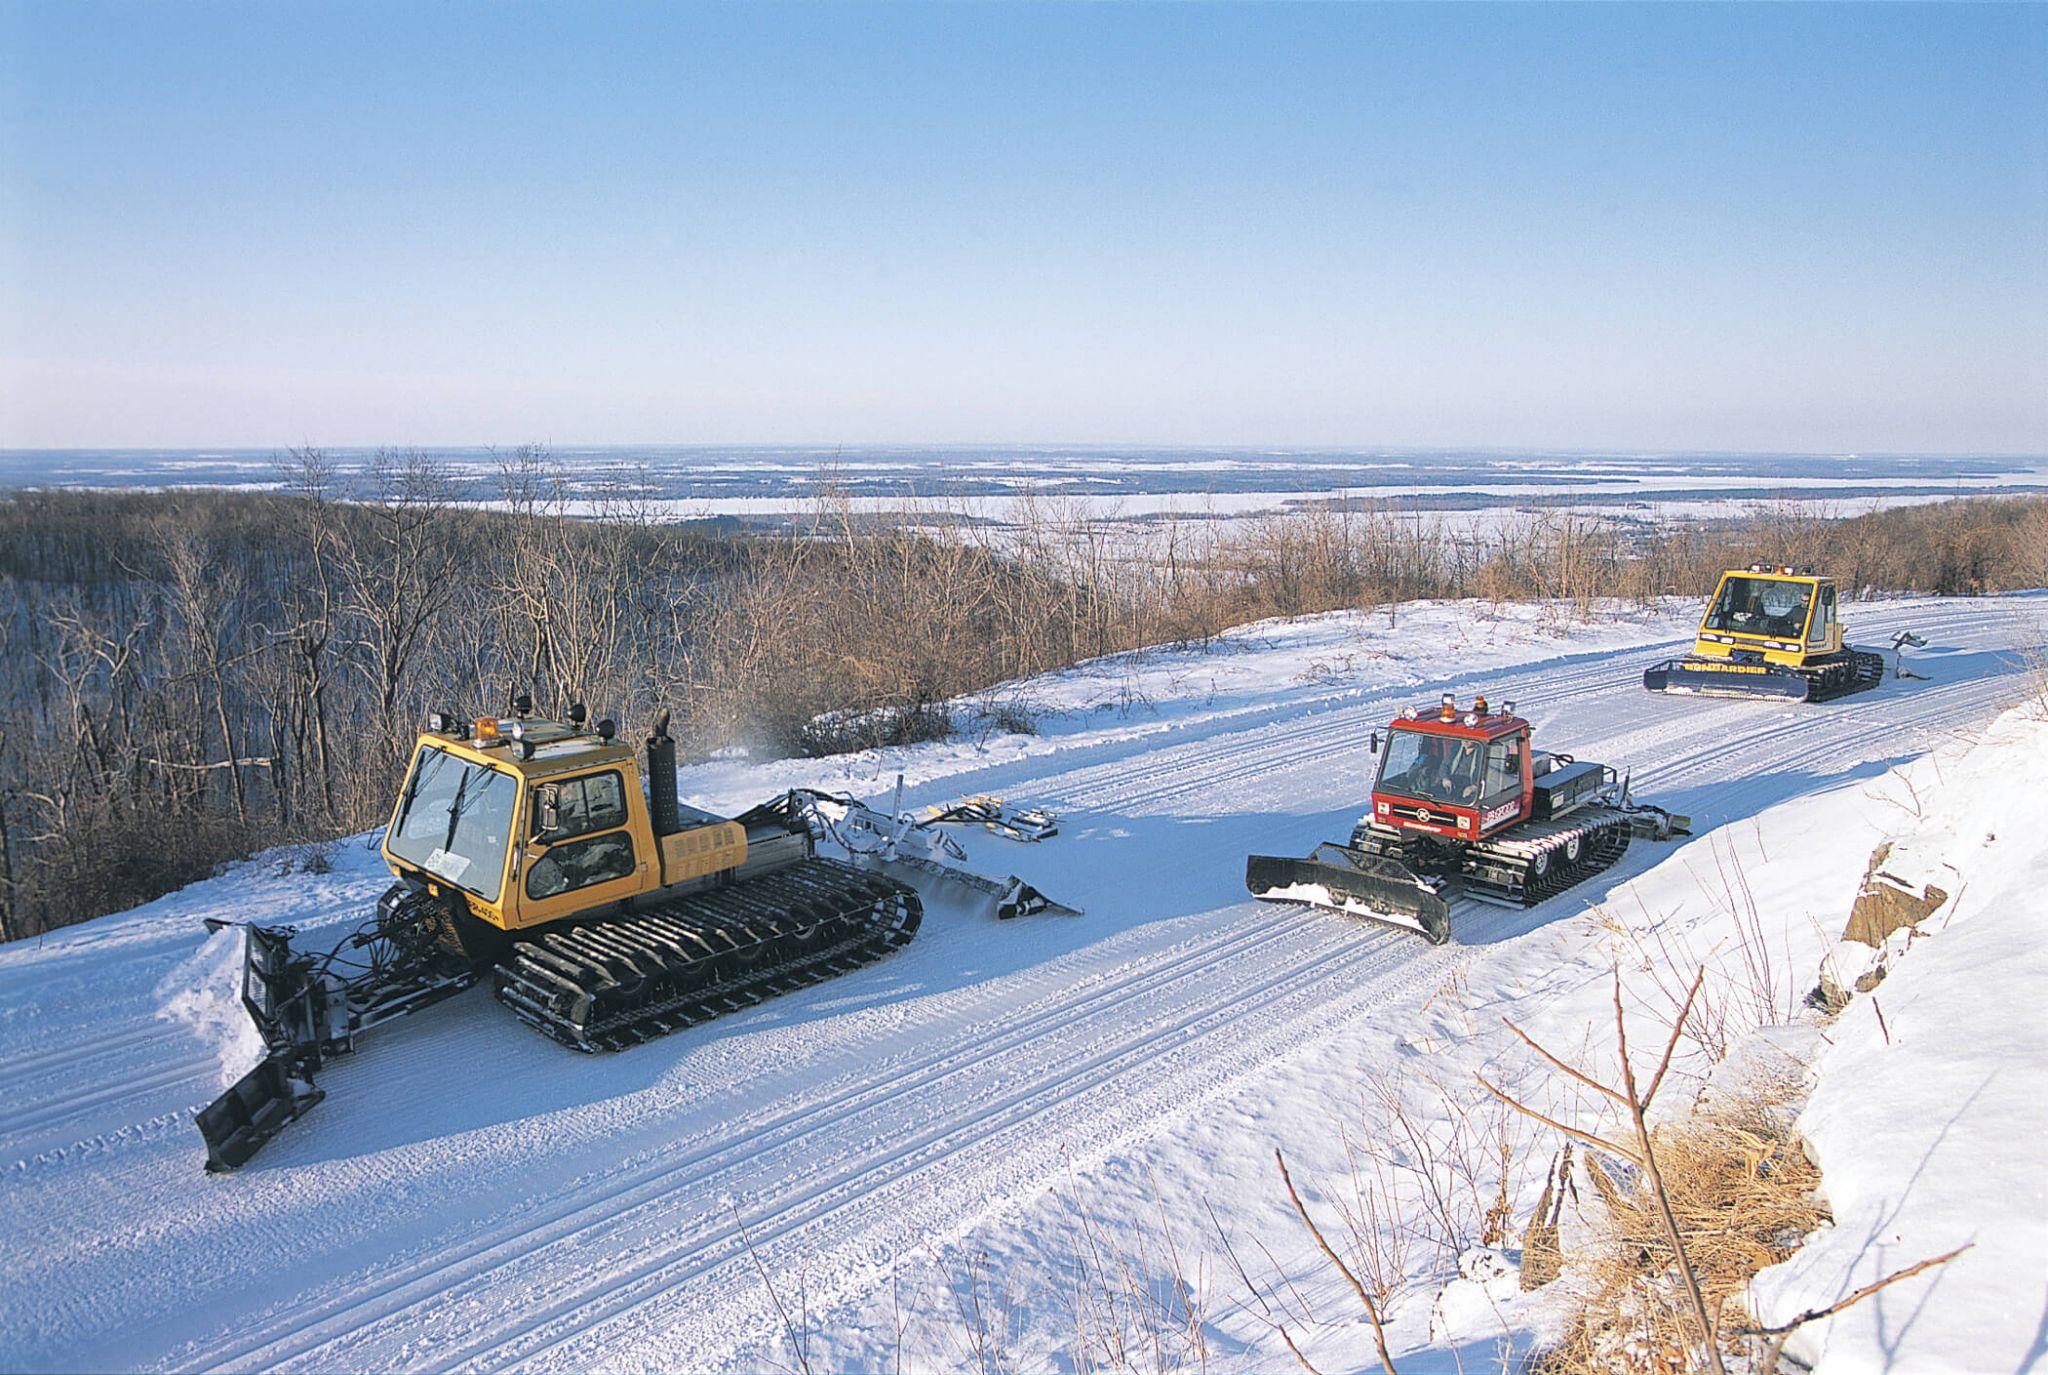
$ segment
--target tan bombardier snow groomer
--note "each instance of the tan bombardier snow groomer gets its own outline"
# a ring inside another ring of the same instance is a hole
[[[532,719],[523,697],[510,718],[434,719],[419,740],[380,848],[397,882],[381,897],[374,917],[329,954],[294,953],[292,928],[248,926],[242,999],[267,1044],[265,1061],[197,1115],[212,1171],[233,1169],[325,1096],[311,1078],[325,1060],[352,1050],[359,1033],[462,991],[492,973],[497,997],[526,1023],[578,1051],[616,1050],[854,969],[911,941],[924,911],[917,890],[894,874],[899,851],[916,850],[920,873],[962,853],[925,834],[932,823],[904,818],[889,847],[848,854],[850,863],[817,855],[815,842],[852,808],[879,818],[855,801],[797,789],[729,820],[679,801],[675,745],[662,712],[647,741],[644,791],[639,757],[606,720],[587,730],[580,705],[566,722]],[[1060,909],[1020,880],[989,880],[961,869],[953,876],[995,895],[1003,916]],[[1001,803],[980,798],[979,822]]]
[[[1438,707],[1406,709],[1370,742],[1379,763],[1368,812],[1357,822],[1348,845],[1324,843],[1305,858],[1252,855],[1247,860],[1246,886],[1253,895],[1270,901],[1299,902],[1412,929],[1438,945],[1450,939],[1450,898],[1457,893],[1511,907],[1530,907],[1615,864],[1635,833],[1659,839],[1689,832],[1689,819],[1631,801],[1628,779],[1607,766],[1533,749],[1530,723],[1517,715],[1512,701],[1496,713],[1482,696],[1462,713],[1447,693]]]
[[[1684,658],[1661,663],[1644,670],[1644,686],[1654,692],[1819,702],[1867,690],[1883,681],[1886,662],[1878,652],[1852,648],[1845,643],[1835,582],[1806,568],[1761,563],[1724,573],[1698,627],[1692,649]]]

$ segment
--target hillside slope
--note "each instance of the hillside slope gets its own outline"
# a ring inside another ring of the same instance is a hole
[[[345,847],[332,874],[285,873],[262,859],[140,909],[0,952],[0,1226],[21,1243],[0,1283],[0,1364],[18,1368],[751,1368],[787,1361],[785,1324],[761,1274],[798,1279],[832,1364],[886,1366],[893,1336],[875,1314],[894,1264],[999,1237],[1023,1284],[1049,1247],[1048,1189],[1072,1187],[1112,1216],[1150,1142],[1196,1143],[1175,1157],[1211,1197],[1239,1197],[1238,1222],[1280,1236],[1265,1178],[1231,1178],[1238,1156],[1302,1143],[1304,1097],[1346,1098],[1357,1059],[1394,1045],[1436,990],[1457,980],[1541,998],[1544,968],[1584,956],[1586,905],[1617,900],[1655,865],[1702,864],[1767,808],[1867,784],[2008,703],[2018,692],[2013,646],[2040,641],[2031,598],[1856,606],[1855,639],[1877,645],[1909,626],[1928,638],[1911,679],[1823,708],[1664,699],[1641,692],[1641,665],[1679,647],[1682,619],[1624,618],[1557,636],[1532,609],[1432,606],[1246,628],[1208,649],[1107,661],[1019,687],[1045,714],[1041,734],[960,741],[824,763],[717,764],[685,772],[685,793],[710,807],[742,806],[797,781],[882,795],[903,771],[910,803],[984,789],[1050,806],[1066,819],[1059,838],[1030,850],[977,834],[965,840],[984,869],[1017,871],[1088,915],[997,925],[938,909],[906,951],[848,977],[615,1056],[582,1057],[537,1038],[476,993],[396,1025],[322,1077],[330,1099],[239,1175],[206,1178],[189,1113],[219,1082],[221,1048],[198,1027],[159,1015],[196,978],[204,915],[337,930],[361,917],[386,880],[361,844]],[[1694,818],[1701,837],[1681,849],[1640,843],[1609,875],[1528,912],[1461,908],[1449,948],[1242,896],[1242,856],[1343,837],[1364,798],[1362,739],[1400,706],[1445,689],[1517,699],[1547,745],[1633,769],[1640,794]],[[1015,1349],[1056,1361],[1058,1312],[1020,1314]],[[1268,1333],[1218,1319],[1218,1338],[1261,1366],[1286,1357]],[[943,1331],[924,1359],[947,1362]]]

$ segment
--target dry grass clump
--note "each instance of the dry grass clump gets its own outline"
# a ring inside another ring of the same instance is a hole
[[[1754,1274],[1789,1257],[1807,1234],[1831,1221],[1818,1193],[1821,1177],[1784,1121],[1778,1104],[1761,1095],[1747,1102],[1726,1105],[1654,1131],[1653,1146],[1672,1214],[1727,1357],[1747,1356],[1749,1320],[1742,1301]],[[1589,1154],[1586,1171],[1599,1197],[1589,1261],[1579,1269],[1585,1298],[1563,1341],[1540,1357],[1535,1368],[1545,1375],[1639,1375],[1644,1372],[1688,1372],[1702,1367],[1698,1328],[1689,1310],[1659,1207],[1646,1178],[1632,1171],[1619,1183]]]

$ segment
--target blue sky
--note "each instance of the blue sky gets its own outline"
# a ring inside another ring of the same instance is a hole
[[[967,441],[2048,452],[2048,9],[2036,7],[1059,6],[223,5],[7,4],[0,17],[0,445]]]

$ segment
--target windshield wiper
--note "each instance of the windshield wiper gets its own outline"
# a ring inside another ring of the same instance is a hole
[[[401,818],[409,817],[416,795],[430,772],[438,773],[451,757],[444,751],[434,749],[432,759],[421,763],[406,786],[400,813]]]
[[[490,772],[468,766],[449,804],[448,824],[442,850],[452,850],[454,838],[463,814],[466,793],[470,785],[480,774]]]

